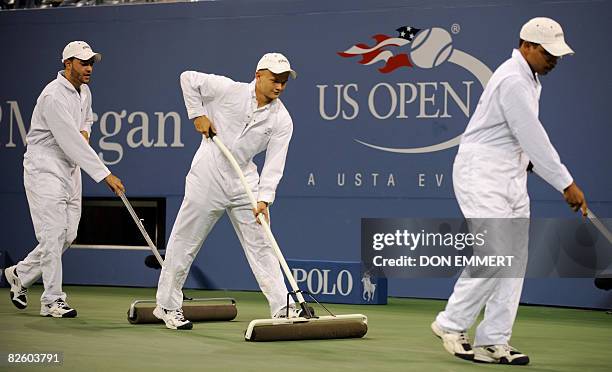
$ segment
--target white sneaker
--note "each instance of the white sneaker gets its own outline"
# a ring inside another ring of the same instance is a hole
[[[452,332],[442,329],[435,321],[431,324],[431,328],[434,334],[442,340],[444,348],[451,354],[462,359],[469,360],[474,360],[474,351],[473,351],[467,335],[465,332]]]
[[[69,306],[66,302],[61,299],[57,299],[57,300],[51,303],[52,304],[42,305],[41,308],[40,315],[45,317],[68,318],[73,318],[77,316],[77,311]]]
[[[511,346],[509,345],[489,345],[491,346],[475,347],[474,350],[474,361],[484,363],[492,363],[514,365],[527,365],[530,361],[528,356],[520,352]]]
[[[287,307],[286,306],[282,308],[273,315],[273,318],[279,319],[284,318],[295,318],[304,317],[305,313],[303,309],[299,308],[298,308],[294,305],[290,305],[289,307],[289,311],[287,311]],[[309,306],[309,309],[312,316],[314,316],[314,310],[313,308]]]
[[[5,269],[4,273],[8,284],[10,284],[10,296],[11,300],[15,307],[19,309],[25,309],[27,306],[27,288],[22,285],[21,281],[17,275],[16,269],[16,265],[10,267]]]
[[[157,305],[152,314],[157,318],[164,321],[166,326],[168,329],[185,330],[190,330],[193,328],[193,324],[188,320],[185,319],[182,309],[172,310],[167,310]]]

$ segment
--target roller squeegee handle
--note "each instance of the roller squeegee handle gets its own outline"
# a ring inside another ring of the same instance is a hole
[[[601,234],[605,236],[608,241],[612,244],[612,233],[608,229],[601,221],[591,210],[587,208],[587,217],[592,223],[600,232]]]
[[[306,303],[293,276],[283,256],[279,246],[273,235],[270,227],[263,214],[259,214],[257,217],[262,226],[267,237],[270,242],[293,291],[294,291],[300,304]],[[247,194],[253,208],[257,209],[257,202],[249,186],[239,165],[231,153],[219,138],[219,137],[214,134],[210,135],[210,137],[215,143],[228,160],[239,177],[242,184]]]
[[[163,266],[163,260],[156,247],[146,230],[141,220],[137,215],[131,204],[127,199],[124,193],[120,191],[119,195],[124,204],[128,210],[132,218],[136,224],[156,258],[161,266]]]
[[[608,229],[594,213],[588,208],[587,209],[587,217],[592,223],[607,240],[612,244],[612,233]],[[526,170],[533,173],[533,163],[530,161],[528,166]]]

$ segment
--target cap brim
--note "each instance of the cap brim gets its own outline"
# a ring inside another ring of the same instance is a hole
[[[286,72],[290,72],[290,76],[294,79],[298,78],[297,77],[297,73],[293,70],[289,70],[275,71],[273,69],[269,68],[264,68],[276,74],[281,74]]]
[[[94,58],[94,62],[100,62],[102,58],[102,56],[100,53],[96,53],[91,51],[85,51],[83,52],[78,54],[74,56],[74,57],[84,61],[90,60],[90,59]]]
[[[548,52],[554,56],[559,57],[570,54],[570,55],[574,55],[574,51],[565,43],[566,42],[560,41],[559,42],[547,44],[541,44],[544,49]]]

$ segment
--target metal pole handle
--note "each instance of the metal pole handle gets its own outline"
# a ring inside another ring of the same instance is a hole
[[[263,214],[259,214],[257,217],[264,229],[266,235],[271,244],[292,289],[296,294],[297,299],[300,304],[304,303],[305,301],[293,276],[273,235],[270,227]],[[252,206],[255,210],[257,207],[257,202],[249,186],[239,165],[231,153],[218,137],[213,135],[211,138],[228,160],[239,177],[242,184],[248,196]]]
[[[601,234],[605,236],[610,243],[612,244],[612,234],[607,228],[600,220],[591,210],[587,208],[587,217],[593,224],[601,233]]]
[[[147,232],[142,222],[138,217],[135,211],[132,206],[127,199],[124,193],[120,191],[119,195],[124,204],[128,210],[134,221],[138,227],[141,233],[145,239],[149,247],[153,252],[154,255],[158,261],[161,266],[163,267],[164,262],[155,245],[150,237]]]

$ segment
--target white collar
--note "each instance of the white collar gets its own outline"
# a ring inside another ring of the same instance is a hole
[[[518,49],[513,49],[512,56],[512,58],[516,59],[524,74],[529,77],[531,81],[533,81],[536,86],[539,86],[540,84],[539,78],[537,73],[532,72],[531,68],[528,63],[524,57],[520,52]]]
[[[253,111],[264,110],[269,110],[274,103],[275,105],[275,103],[278,98],[267,104],[261,107],[258,107],[257,99],[255,89],[256,80],[255,79],[249,84],[249,88],[252,102]]]
[[[65,77],[64,72],[63,70],[60,70],[57,75],[57,79],[59,83],[68,89],[76,93],[79,93],[72,83]]]

